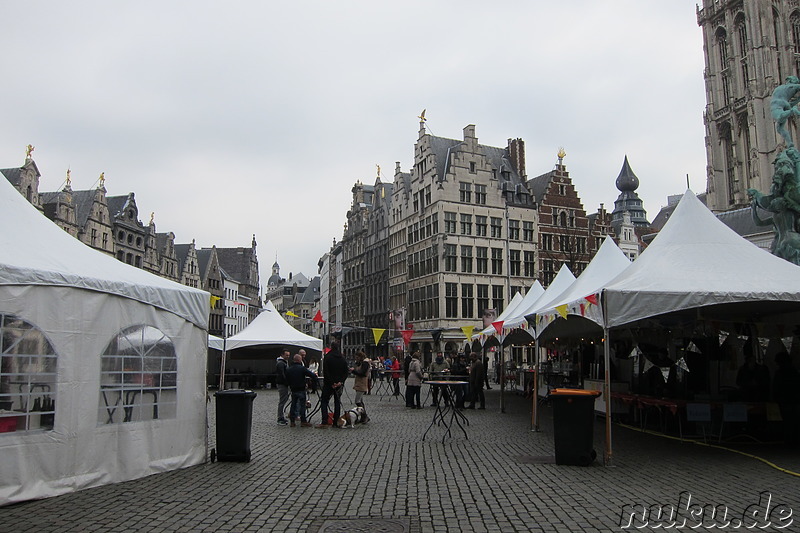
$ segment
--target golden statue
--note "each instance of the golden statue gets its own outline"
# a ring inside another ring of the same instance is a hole
[[[426,122],[426,116],[425,118],[426,109],[423,109],[420,116],[417,117],[423,122]]]
[[[560,162],[563,158],[567,156],[565,149],[562,147],[560,147],[557,155]]]
[[[99,177],[99,187],[102,188],[104,187],[105,180],[104,176],[104,172],[101,172],[100,176]]]
[[[380,178],[381,174],[381,170],[380,165],[376,164],[377,172],[377,177]]]
[[[26,160],[28,160],[32,158],[32,152],[33,152],[35,148],[33,145],[29,144],[28,144],[26,148]]]
[[[150,220],[149,225],[153,225],[154,221],[154,212],[151,212]]]
[[[71,186],[71,170],[68,168],[66,172],[66,184],[67,186]]]

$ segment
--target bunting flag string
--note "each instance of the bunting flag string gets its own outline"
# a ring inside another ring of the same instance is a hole
[[[210,298],[210,305],[212,309],[216,308],[216,305],[218,301],[222,299],[221,297],[216,297],[218,296],[211,295]]]
[[[405,345],[407,346],[409,345],[414,332],[414,330],[412,329],[408,329],[406,330],[401,330],[400,332]]]
[[[597,305],[598,300],[597,298],[597,294],[593,294],[585,297],[585,300],[589,303],[593,305]]]
[[[497,321],[492,323],[492,325],[494,328],[496,333],[499,334],[502,332],[504,321]]]
[[[374,343],[377,347],[381,338],[386,330],[384,329],[376,328],[372,328],[373,337],[374,339]]]
[[[677,366],[682,370],[686,372],[690,372],[690,370],[684,358],[682,356],[676,363]]]
[[[291,311],[286,311],[285,315],[296,318],[300,318],[300,317]]]
[[[670,371],[670,367],[661,367],[660,370],[665,383],[668,381]]]
[[[645,359],[644,365],[643,372],[646,373],[655,366],[649,359]]]
[[[325,321],[323,318],[321,311],[322,310],[318,310],[316,314],[312,320],[316,322],[320,322],[324,323]]]
[[[472,333],[475,328],[475,326],[462,326],[461,329],[465,336],[467,340],[471,340]]]
[[[557,308],[556,309],[556,310],[561,317],[566,319],[567,317],[567,308],[568,308],[566,304],[555,307]]]
[[[696,346],[696,345],[693,341],[691,342],[690,342],[686,349],[686,351],[700,354],[701,353],[702,353],[700,349]]]
[[[580,307],[580,314],[581,316],[585,316],[585,305],[584,303],[580,303],[579,305]]]

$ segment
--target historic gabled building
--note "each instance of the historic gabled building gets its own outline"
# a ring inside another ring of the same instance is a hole
[[[253,320],[261,308],[261,297],[259,277],[256,239],[254,234],[250,247],[226,248],[216,248],[220,267],[226,271],[231,279],[239,281],[239,299],[247,299],[247,317],[248,323]]]
[[[11,184],[35,207],[41,211],[43,210],[41,203],[39,192],[39,179],[41,176],[37,167],[31,156],[32,148],[33,147],[29,146],[23,166],[18,168],[0,169],[0,171]]]
[[[390,305],[397,328],[412,326],[416,332],[412,347],[421,349],[427,358],[433,349],[456,350],[463,346],[464,336],[461,327],[470,324],[481,326],[484,313],[500,313],[514,292],[530,287],[536,277],[537,212],[534,198],[529,189],[525,169],[524,144],[521,139],[509,139],[507,147],[500,148],[479,144],[473,124],[464,128],[462,140],[435,137],[426,131],[423,118],[414,150],[414,166],[408,174],[396,169],[391,208],[389,256],[389,283]],[[432,332],[441,330],[441,342],[432,342]]]
[[[200,288],[201,278],[200,269],[197,252],[194,240],[188,244],[176,244],[174,247],[178,263],[178,271],[180,272],[179,283],[191,287]]]
[[[156,233],[156,249],[159,259],[159,268],[161,276],[174,281],[180,281],[180,273],[178,265],[178,259],[175,250],[175,234],[172,232]]]
[[[224,317],[225,313],[224,290],[222,276],[215,245],[210,248],[204,248],[196,251],[197,258],[200,274],[200,288],[205,290],[218,299],[212,299],[214,303],[211,307],[210,313],[208,330],[210,334],[218,336],[223,336],[224,332]]]
[[[70,173],[68,170],[66,183],[61,191],[40,193],[40,197],[41,203],[45,216],[73,237],[78,237],[78,226],[76,216],[76,204],[71,185]],[[110,231],[106,233],[108,239]]]
[[[368,214],[368,231],[365,238],[364,284],[364,323],[367,328],[390,329],[389,318],[389,242],[393,183],[383,183],[378,174],[373,189],[373,205]],[[370,359],[390,355],[389,345],[391,340],[386,333],[376,346],[373,338],[369,332],[366,344],[366,354]]]
[[[369,216],[373,205],[374,187],[357,182],[351,190],[353,196],[351,207],[347,214],[347,218],[341,242],[342,252],[341,262],[344,275],[342,289],[342,322],[355,328],[342,338],[342,347],[343,353],[351,355],[357,350],[365,346],[367,337],[365,329],[365,285],[364,281],[366,257],[366,239],[369,232]]]
[[[777,134],[770,110],[772,91],[790,75],[797,76],[800,68],[800,7],[796,0],[704,0],[697,10],[697,20],[702,29],[705,59],[706,107],[704,113],[706,132],[708,206],[714,212],[749,206],[748,187],[766,192],[770,189],[774,158],[784,147],[784,140]],[[799,140],[796,124],[786,124],[792,129],[795,145]]]
[[[583,271],[597,250],[597,239],[590,236],[589,220],[563,161],[565,154],[561,153],[554,170],[530,180],[531,188],[538,204],[539,270],[539,279],[544,286],[549,286],[563,263],[577,276]],[[602,230],[603,226],[597,225]]]
[[[130,192],[127,196],[107,196],[106,199],[112,223],[116,258],[121,261],[139,268],[145,268],[148,256],[147,249],[150,233],[150,228],[142,223],[139,219],[139,213],[134,193]],[[152,265],[148,270],[152,270]]]

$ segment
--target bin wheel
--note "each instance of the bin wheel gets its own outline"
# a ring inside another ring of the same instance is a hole
[[[216,460],[216,452],[215,448],[212,448],[210,454],[210,459],[213,464]]]

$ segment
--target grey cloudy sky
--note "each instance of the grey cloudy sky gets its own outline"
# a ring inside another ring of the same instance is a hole
[[[703,53],[694,1],[647,2],[640,0],[490,1],[277,1],[76,2],[9,2],[4,4],[0,64],[3,70],[0,140],[0,168],[20,166],[28,143],[35,145],[34,158],[42,174],[40,191],[58,190],[69,166],[74,190],[92,188],[103,171],[109,196],[135,192],[143,223],[154,210],[158,231],[173,231],[179,244],[196,240],[198,246],[247,246],[255,233],[263,275],[277,256],[283,276],[291,272],[315,275],[317,261],[341,235],[355,180],[373,184],[378,163],[389,182],[397,160],[405,172],[412,166],[420,112],[424,107],[432,134],[460,140],[464,126],[475,123],[479,143],[504,147],[509,137],[525,139],[529,178],[552,170],[560,145],[568,151],[565,162],[588,213],[603,203],[610,208],[618,193],[613,184],[626,154],[641,183],[639,193],[652,220],[669,195],[685,192],[687,174],[696,193],[705,189]]]

